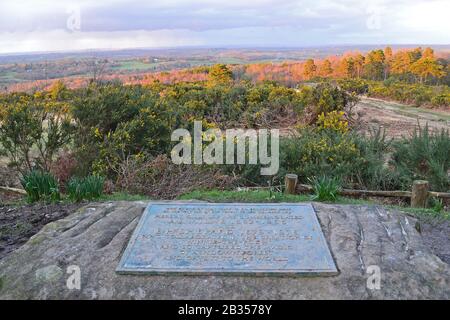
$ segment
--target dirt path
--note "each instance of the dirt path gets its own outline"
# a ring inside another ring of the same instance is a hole
[[[364,97],[361,97],[361,101],[356,105],[355,110],[358,121],[357,123],[361,131],[368,131],[369,128],[375,128],[382,125],[386,130],[387,136],[398,138],[412,133],[419,122],[422,127],[427,124],[432,130],[450,129],[450,112],[430,110],[408,106],[399,103]]]

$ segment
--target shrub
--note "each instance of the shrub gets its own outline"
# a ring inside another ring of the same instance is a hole
[[[116,186],[118,190],[133,194],[147,195],[153,198],[160,199],[173,199],[182,194],[197,189],[225,189],[234,186],[234,178],[223,174],[221,170],[211,166],[176,165],[165,155],[160,155],[150,160],[143,157],[130,157],[119,166],[118,176]]]
[[[143,156],[142,149],[154,155],[160,154],[168,151],[170,134],[169,129],[162,119],[149,110],[143,108],[140,113],[135,119],[119,124],[115,131],[98,137],[97,143],[99,154],[92,164],[93,172],[100,175],[110,177],[114,177],[118,167],[129,155],[138,156]]]
[[[438,107],[442,106],[446,106],[449,107],[450,105],[450,93],[445,93],[447,94],[441,94],[433,97],[431,100],[432,105]]]
[[[75,151],[78,167],[77,174],[84,176],[92,172],[116,180],[118,167],[128,158],[144,154],[152,157],[169,152],[171,144],[170,135],[175,128],[191,129],[194,121],[200,119],[219,128],[242,127],[268,127],[280,120],[289,119],[295,123],[295,115],[292,110],[298,105],[298,95],[295,90],[268,83],[257,85],[242,83],[229,83],[212,86],[204,83],[179,83],[171,85],[158,84],[150,87],[134,86],[124,86],[118,83],[94,84],[80,90],[74,97],[71,110],[77,126],[77,133],[74,137]]]
[[[279,175],[281,177],[288,172],[298,174],[301,181],[306,181],[318,175],[322,175],[339,180],[345,186],[351,188],[360,188],[374,190],[395,190],[401,186],[399,175],[388,163],[389,156],[392,151],[392,141],[386,138],[384,131],[379,130],[372,130],[368,136],[361,135],[353,132],[344,133],[330,128],[324,129],[319,127],[314,129],[310,128],[301,129],[298,135],[282,139],[281,144],[281,159]]]
[[[431,197],[428,201],[428,204],[431,209],[436,212],[439,213],[443,212],[445,210],[445,206],[443,201],[444,200]]]
[[[67,184],[70,179],[75,173],[77,169],[77,162],[74,154],[67,150],[63,151],[51,165],[50,172],[56,177],[59,182],[60,187],[62,192],[65,192],[65,188]]]
[[[25,174],[24,174],[20,181],[23,187],[27,193],[27,197],[29,202],[36,202],[41,200],[48,201],[56,201],[60,199],[60,195],[58,186],[58,182],[54,176],[50,173],[39,170],[33,170]]]
[[[33,95],[24,94],[7,96],[0,101],[0,143],[3,147],[4,151],[10,160],[10,164],[21,172],[25,172],[30,171],[37,166],[48,171],[57,153],[61,148],[69,143],[71,139],[72,126],[67,106],[65,103],[54,101],[44,93],[38,92]]]
[[[439,132],[430,132],[427,125],[425,127],[416,129],[411,138],[404,138],[400,141],[396,143],[395,150],[393,157],[393,163],[401,176],[402,182],[404,187],[409,189],[412,185],[412,181],[417,179],[428,180],[435,191],[447,191],[450,186],[450,180],[448,174],[450,167],[450,136],[449,131],[443,129]]]
[[[338,80],[338,83],[341,88],[346,91],[350,93],[359,94],[357,95],[367,94],[369,90],[369,85],[365,80],[357,79],[340,79],[342,80]]]
[[[341,189],[339,180],[335,178],[330,178],[325,176],[321,176],[323,177],[309,179],[312,185],[314,193],[313,200],[322,201],[334,201],[336,200]]]
[[[280,166],[284,169],[279,172],[290,172],[298,174],[300,180],[304,181],[319,174],[334,177],[341,178],[343,182],[350,180],[351,176],[361,159],[360,153],[351,134],[344,134],[331,130],[320,130],[309,128],[304,128],[299,131],[298,135],[290,138],[283,139],[280,144],[281,158]]]
[[[216,64],[211,67],[209,71],[209,80],[211,83],[211,85],[225,84],[229,84],[233,79],[233,75],[231,70],[224,64]]]
[[[336,111],[332,111],[332,112],[325,114],[323,113],[318,116],[317,125],[320,130],[332,130],[341,133],[347,133],[348,131],[348,121],[346,121],[344,117],[345,113],[342,111],[338,112]]]
[[[67,185],[67,191],[70,199],[73,201],[79,202],[83,200],[92,200],[98,198],[102,195],[104,186],[104,178],[99,176],[92,175],[82,178],[74,177],[70,179]]]
[[[346,113],[348,117],[352,117],[352,110],[358,99],[355,94],[350,94],[336,86],[335,86],[327,82],[323,82],[314,87],[304,87],[300,90],[298,99],[299,105],[296,109],[297,112],[301,112],[307,124],[315,124],[319,115],[323,113],[326,114],[334,111],[341,112],[341,111]]]
[[[157,153],[164,152],[163,148],[168,145],[170,138],[168,123],[169,112],[161,105],[156,105],[157,96],[151,90],[147,90],[140,86],[124,86],[119,83],[108,83],[103,85],[93,84],[86,88],[82,89],[73,101],[72,112],[77,125],[77,133],[74,138],[76,155],[78,163],[78,174],[85,175],[91,173],[94,165],[95,172],[102,175],[111,175],[111,167],[126,156],[130,154],[137,154],[143,149]]]
[[[431,86],[420,84],[410,84],[399,82],[373,82],[369,82],[369,96],[379,98],[385,98],[417,106],[430,105],[438,107],[450,105],[450,98],[449,100],[450,92],[448,86]]]
[[[386,139],[385,130],[378,129],[369,131],[369,136],[358,135],[354,135],[357,147],[361,154],[361,162],[355,164],[354,173],[358,187],[371,190],[394,190],[399,188],[400,186],[398,173],[391,169],[388,164],[388,157],[392,148],[392,139]]]

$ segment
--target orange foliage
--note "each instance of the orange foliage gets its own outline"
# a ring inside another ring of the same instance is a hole
[[[359,51],[347,52],[341,55],[330,56],[323,59],[311,59],[303,62],[293,61],[287,61],[276,63],[258,63],[246,65],[233,65],[229,67],[234,73],[237,80],[248,79],[254,82],[275,81],[290,87],[294,87],[300,82],[318,77],[327,78],[359,78],[365,76],[370,79],[380,77],[385,79],[392,74],[422,81],[429,76],[440,78],[446,75],[446,69],[438,64],[438,58],[445,59],[450,58],[450,53],[444,51],[437,54],[430,48],[403,49],[393,50],[389,46],[383,50],[374,50],[364,55]],[[202,82],[208,80],[208,67],[199,67],[195,68],[158,72],[127,74],[110,74],[102,76],[100,80],[118,80],[125,84],[150,84],[158,81],[165,84],[171,84],[181,82]],[[68,88],[81,88],[90,82],[89,76],[83,77],[69,77],[60,79],[31,81],[10,85],[7,91],[22,91],[47,90],[57,81],[62,80]]]

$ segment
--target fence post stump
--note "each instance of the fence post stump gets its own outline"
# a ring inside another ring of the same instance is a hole
[[[413,182],[412,190],[411,203],[411,207],[416,208],[425,208],[427,205],[428,196],[429,188],[429,182],[424,180],[417,180]]]
[[[295,174],[286,174],[285,179],[285,193],[288,194],[295,194],[296,192],[296,188],[298,180],[298,176]]]

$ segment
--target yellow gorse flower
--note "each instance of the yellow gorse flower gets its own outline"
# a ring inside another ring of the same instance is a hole
[[[322,112],[318,117],[317,124],[319,130],[330,129],[340,133],[347,133],[349,129],[348,126],[348,122],[344,119],[345,113],[341,111],[331,111],[333,112],[326,113],[326,114]]]

